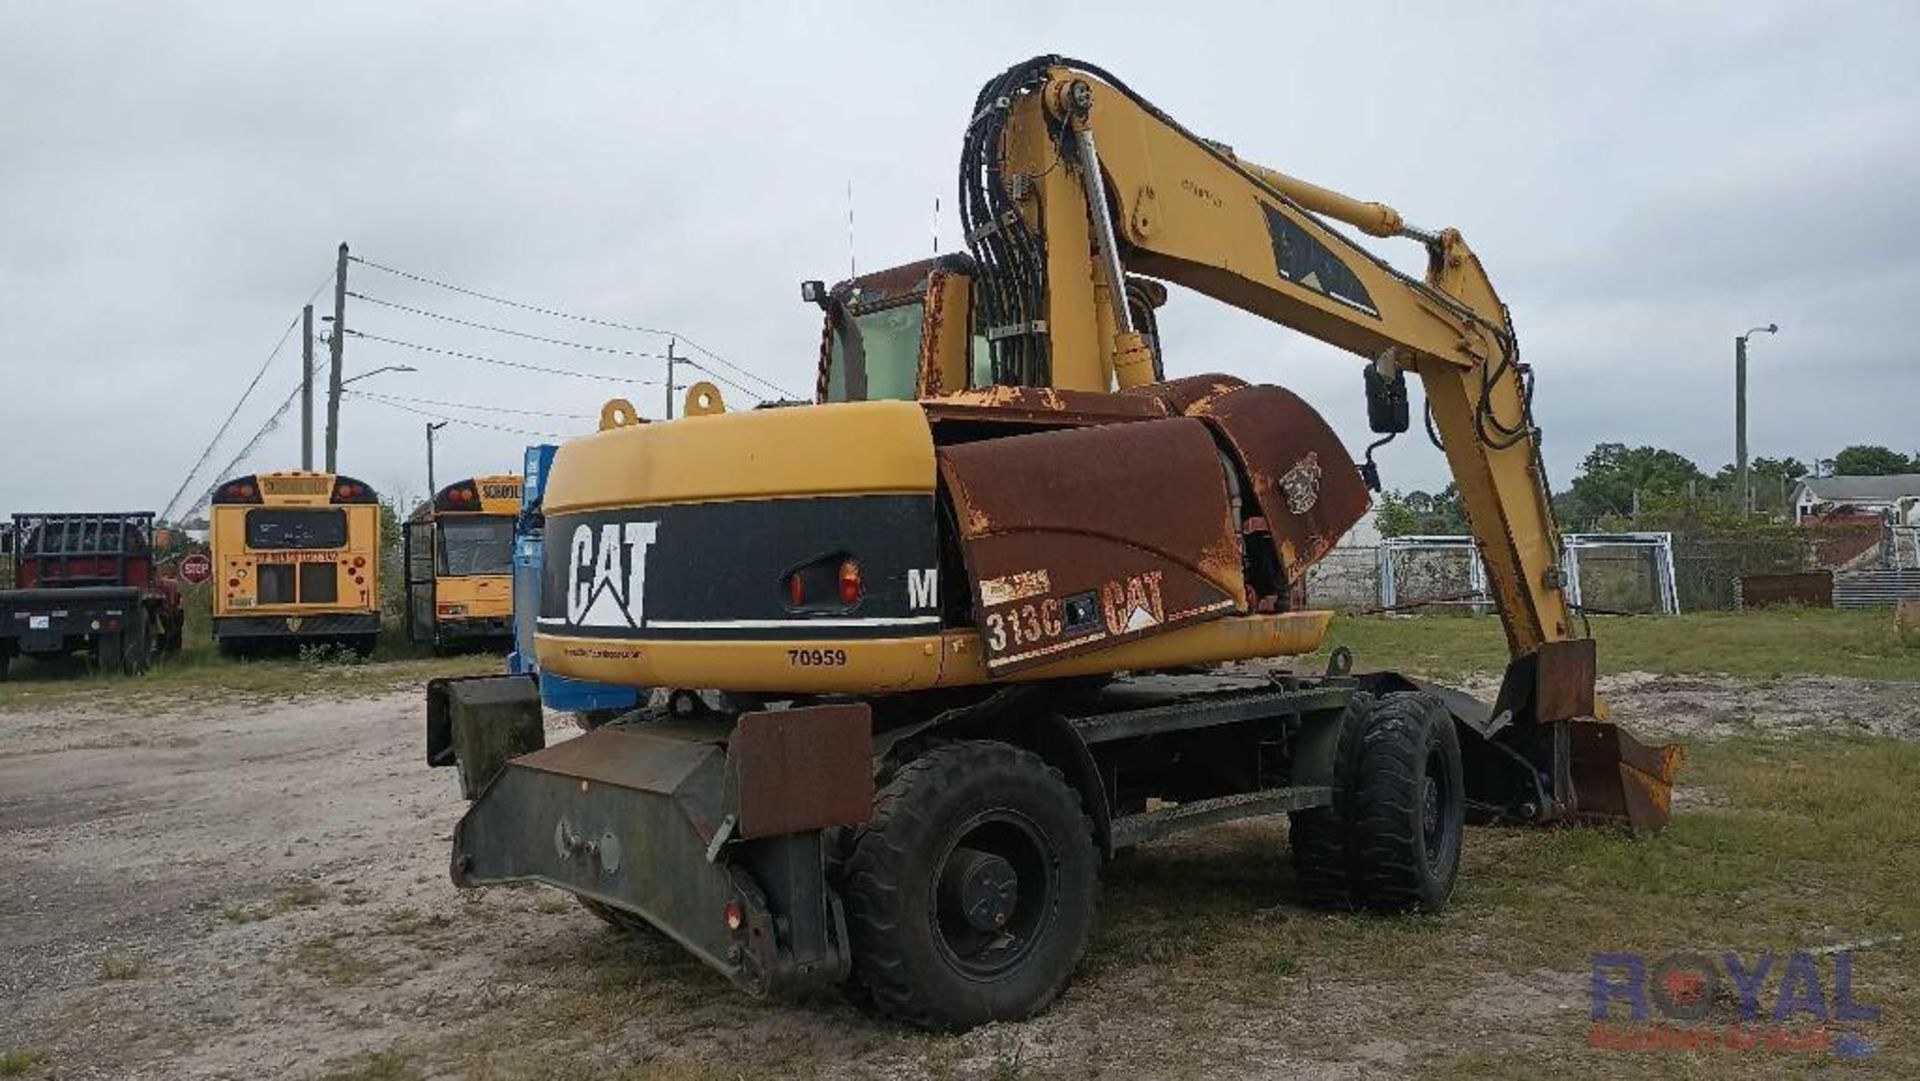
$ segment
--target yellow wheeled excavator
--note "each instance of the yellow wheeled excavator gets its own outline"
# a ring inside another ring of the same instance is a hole
[[[542,671],[661,690],[647,709],[547,747],[530,676],[437,681],[429,688],[428,760],[456,767],[471,806],[455,833],[451,875],[461,887],[530,879],[564,888],[616,925],[664,932],[751,992],[851,979],[885,1012],[938,1029],[1031,1015],[1059,993],[1089,939],[1101,859],[1177,831],[1284,812],[1301,894],[1316,907],[1439,911],[1453,891],[1465,822],[1664,824],[1678,748],[1646,748],[1609,722],[1595,691],[1594,646],[1570,607],[1532,407],[1532,381],[1504,306],[1458,231],[1417,229],[1386,205],[1355,200],[1254,164],[1184,128],[1098,67],[1049,55],[1014,66],[980,91],[963,138],[959,189],[969,251],[801,292],[825,312],[815,404],[729,412],[711,384],[692,388],[685,418],[646,424],[623,402],[608,403],[599,432],[561,447],[547,482],[537,650]],[[1513,656],[1493,705],[1387,670],[1357,670],[1344,649],[1320,672],[1269,663],[1320,649],[1332,615],[1303,604],[1306,571],[1368,510],[1374,446],[1359,467],[1315,410],[1286,390],[1221,374],[1165,380],[1155,318],[1173,282],[1357,354],[1377,445],[1410,428],[1407,373],[1423,382],[1430,426],[1455,476]],[[1399,273],[1328,223],[1420,242],[1429,256],[1424,280]]]

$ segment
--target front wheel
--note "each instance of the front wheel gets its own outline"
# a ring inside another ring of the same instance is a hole
[[[1453,720],[1443,704],[1431,693],[1405,692],[1385,695],[1369,718],[1362,746],[1353,801],[1357,891],[1364,906],[1379,911],[1442,911],[1450,898],[1457,878],[1463,840],[1465,798],[1461,751]]]
[[[990,1021],[1025,1019],[1047,1006],[1061,991],[1087,946],[1093,925],[1098,886],[1098,857],[1080,800],[1061,775],[1033,753],[1000,742],[972,741],[941,745],[903,766],[876,796],[872,820],[853,841],[842,880],[856,977],[882,1011],[922,1027],[955,1031]]]

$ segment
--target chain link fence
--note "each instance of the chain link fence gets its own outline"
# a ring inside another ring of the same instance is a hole
[[[1413,610],[1442,607],[1492,610],[1473,567],[1472,548],[1462,545],[1395,552],[1389,569],[1380,545],[1341,545],[1309,570],[1305,595],[1310,606],[1348,611],[1377,611],[1387,606],[1383,598],[1391,591],[1396,609]],[[1681,612],[1736,609],[1736,579],[1746,575],[1797,572],[1814,565],[1810,542],[1800,531],[1778,530],[1754,533],[1674,533],[1672,537],[1672,588]],[[1590,612],[1653,613],[1663,612],[1664,555],[1657,547],[1582,546],[1578,552],[1579,600]],[[1392,590],[1383,592],[1383,571],[1392,574]]]

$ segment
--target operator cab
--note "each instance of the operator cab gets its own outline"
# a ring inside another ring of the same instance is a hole
[[[826,317],[818,368],[816,400],[823,403],[856,401],[924,399],[1011,382],[995,378],[987,333],[978,326],[972,297],[976,266],[972,256],[957,252],[849,279],[827,289],[821,281],[803,282],[802,298],[823,308]],[[1129,304],[1154,353],[1156,376],[1161,376],[1160,353],[1155,325],[1155,310],[1168,299],[1164,284],[1134,276],[1128,280]]]

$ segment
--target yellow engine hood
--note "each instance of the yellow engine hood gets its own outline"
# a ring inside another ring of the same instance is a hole
[[[743,499],[797,497],[843,493],[878,494],[931,493],[936,485],[936,465],[929,422],[920,404],[884,401],[740,411],[617,427],[568,442],[558,450],[543,501],[548,514],[621,507]]]

